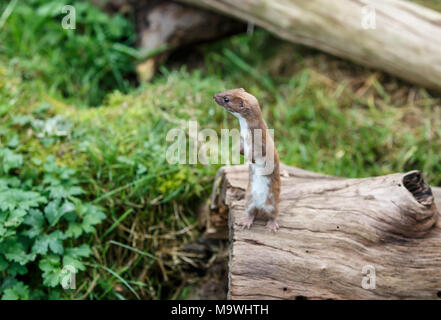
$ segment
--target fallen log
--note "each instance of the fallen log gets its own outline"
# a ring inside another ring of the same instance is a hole
[[[248,179],[248,171],[245,165],[220,168],[213,188],[210,221],[207,233],[219,237],[228,229],[230,244],[229,269],[229,299],[441,299],[441,226],[438,220],[437,206],[441,207],[441,188],[430,188],[424,181],[419,171],[414,171],[370,178],[356,179],[339,178],[315,173],[283,165],[281,169],[282,183],[279,224],[281,229],[275,234],[268,232],[264,226],[266,222],[257,220],[250,230],[242,230],[236,223],[244,213],[244,193]]]
[[[153,75],[158,65],[164,61],[174,49],[188,45],[212,40],[236,33],[245,31],[243,24],[234,19],[206,10],[171,1],[155,0],[156,1],[137,2],[136,13],[136,17],[139,42],[138,47],[144,52],[153,52],[158,51],[159,53],[137,65],[137,69],[140,80],[148,81]]]
[[[180,1],[216,11],[260,26],[286,40],[316,48],[337,56],[351,60],[362,65],[379,69],[418,85],[441,92],[441,13],[407,1],[397,0],[343,0],[337,1],[319,0],[309,1],[287,0],[248,0],[244,1],[228,0],[180,0]]]
[[[207,10],[168,0],[152,0],[146,1],[124,0],[88,0],[110,12],[123,12],[132,11],[134,15],[138,41],[137,46],[144,58],[137,65],[137,71],[139,80],[144,81],[149,81],[154,75],[158,66],[168,58],[175,49],[220,38],[229,35],[246,31],[246,25],[232,18]]]

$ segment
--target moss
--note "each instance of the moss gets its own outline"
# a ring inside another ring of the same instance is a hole
[[[439,96],[409,85],[394,78],[315,51],[283,42],[260,30],[252,35],[240,35],[197,48],[204,54],[205,66],[189,71],[185,68],[171,71],[164,68],[152,83],[142,85],[128,93],[116,91],[106,95],[101,106],[85,109],[80,100],[67,100],[50,90],[48,84],[36,78],[26,82],[25,73],[10,61],[0,57],[0,144],[5,145],[15,133],[23,143],[18,147],[26,156],[25,163],[32,167],[32,158],[45,159],[47,155],[55,155],[58,163],[76,169],[87,198],[104,207],[108,218],[89,240],[95,253],[89,264],[86,279],[95,285],[85,297],[88,287],[78,292],[78,297],[94,299],[136,297],[110,270],[126,280],[141,298],[154,299],[179,296],[179,289],[197,281],[197,276],[187,272],[189,257],[181,255],[180,249],[197,237],[196,208],[209,194],[218,165],[170,165],[163,158],[168,145],[164,139],[171,128],[185,128],[187,120],[197,120],[201,128],[211,128],[219,132],[223,128],[238,128],[238,122],[213,103],[212,94],[229,88],[244,87],[258,97],[269,126],[275,129],[276,143],[283,162],[309,170],[350,177],[361,177],[422,168],[429,182],[441,184],[441,122],[441,102]],[[27,116],[44,121],[60,114],[73,124],[68,135],[45,140],[38,137],[31,123],[13,124],[15,117]]]

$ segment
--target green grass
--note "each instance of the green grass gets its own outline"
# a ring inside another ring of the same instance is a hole
[[[419,4],[423,6],[425,6],[434,10],[441,11],[441,2],[437,0],[413,0],[411,1]]]
[[[307,169],[340,176],[357,177],[386,174],[395,171],[411,170],[416,168],[424,171],[428,180],[437,185],[441,183],[439,156],[436,152],[440,146],[440,99],[423,89],[410,86],[395,79],[314,51],[280,42],[264,32],[259,32],[251,37],[244,35],[214,45],[208,59],[209,71],[218,69],[217,74],[228,87],[244,87],[259,98],[263,106],[263,113],[270,127],[275,128],[275,139],[283,162]],[[274,48],[269,51],[263,48],[267,46]],[[290,76],[277,76],[286,73]]]
[[[239,128],[236,120],[214,104],[212,95],[227,88],[242,87],[259,98],[269,127],[275,129],[275,138],[282,162],[305,169],[341,176],[362,177],[416,169],[423,170],[426,178],[432,185],[441,185],[441,100],[439,96],[380,73],[314,51],[280,41],[260,30],[250,35],[239,35],[209,45],[199,46],[196,50],[204,59],[204,66],[175,68],[164,66],[152,82],[122,93],[115,78],[108,86],[96,86],[88,75],[88,70],[99,70],[103,67],[96,58],[83,60],[76,54],[43,45],[35,39],[35,34],[41,34],[31,22],[31,29],[23,41],[24,50],[16,58],[6,45],[0,45],[0,149],[19,140],[16,148],[23,156],[23,165],[31,167],[31,159],[43,160],[53,154],[60,167],[76,169],[78,181],[84,191],[81,200],[102,207],[107,217],[92,236],[82,236],[77,242],[91,245],[92,254],[85,264],[86,270],[78,275],[77,290],[63,293],[64,297],[82,299],[161,299],[182,298],[200,278],[190,267],[194,259],[181,249],[199,236],[196,215],[199,204],[207,198],[219,165],[170,165],[165,160],[165,153],[169,145],[164,138],[170,129],[185,126],[187,120],[197,120],[201,129]],[[11,17],[0,36],[2,43],[12,43],[17,48],[19,28],[30,16],[21,13]],[[43,133],[40,124],[61,116],[57,126],[67,130],[66,134]],[[85,36],[84,42],[96,43],[98,33],[70,35],[74,44]],[[109,49],[119,42],[118,37],[107,40]],[[75,87],[69,92],[64,91],[60,83]],[[98,101],[103,101],[99,107],[83,108]],[[75,69],[62,60],[73,59]],[[108,78],[112,79],[113,71],[105,68]],[[133,58],[125,68],[132,68]],[[35,49],[37,59],[30,53]],[[91,97],[86,93],[93,87]]]
[[[52,94],[62,97],[81,102],[83,106],[100,104],[107,91],[117,88],[126,92],[134,81],[135,73],[131,46],[135,40],[134,27],[130,21],[119,14],[110,17],[88,2],[75,0],[68,3],[76,8],[76,30],[62,29],[61,22],[66,14],[62,14],[62,7],[67,4],[62,0],[53,0],[1,1],[0,3],[0,12],[11,12],[2,26],[0,24],[0,54],[9,58],[9,63],[13,64],[26,81],[44,81],[46,89]]]

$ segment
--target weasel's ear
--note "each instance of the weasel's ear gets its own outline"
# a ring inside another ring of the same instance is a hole
[[[240,91],[244,92],[246,91],[242,88],[239,88]]]

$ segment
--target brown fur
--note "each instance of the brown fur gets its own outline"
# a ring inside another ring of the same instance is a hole
[[[252,165],[249,169],[249,181],[245,196],[248,216],[241,224],[245,227],[250,227],[256,215],[264,215],[269,221],[267,225],[270,230],[276,231],[278,226],[275,220],[279,211],[279,203],[281,183],[280,176],[280,166],[279,157],[272,138],[267,132],[267,125],[263,119],[260,107],[257,99],[252,95],[246,92],[243,88],[225,91],[214,95],[214,101],[228,111],[239,115],[245,119],[251,134],[251,142],[249,155],[245,155],[250,162],[254,163],[258,160],[267,161],[271,159],[267,157],[266,150],[274,155],[274,170],[269,174],[265,176],[269,178],[269,193],[264,208],[256,208],[251,206],[253,202],[253,195],[251,191],[251,186],[253,182],[253,178]],[[262,144],[256,142],[256,148],[261,148],[261,153],[254,149],[254,130],[260,129],[262,133]],[[245,142],[241,140],[241,152],[243,155],[244,145]]]

